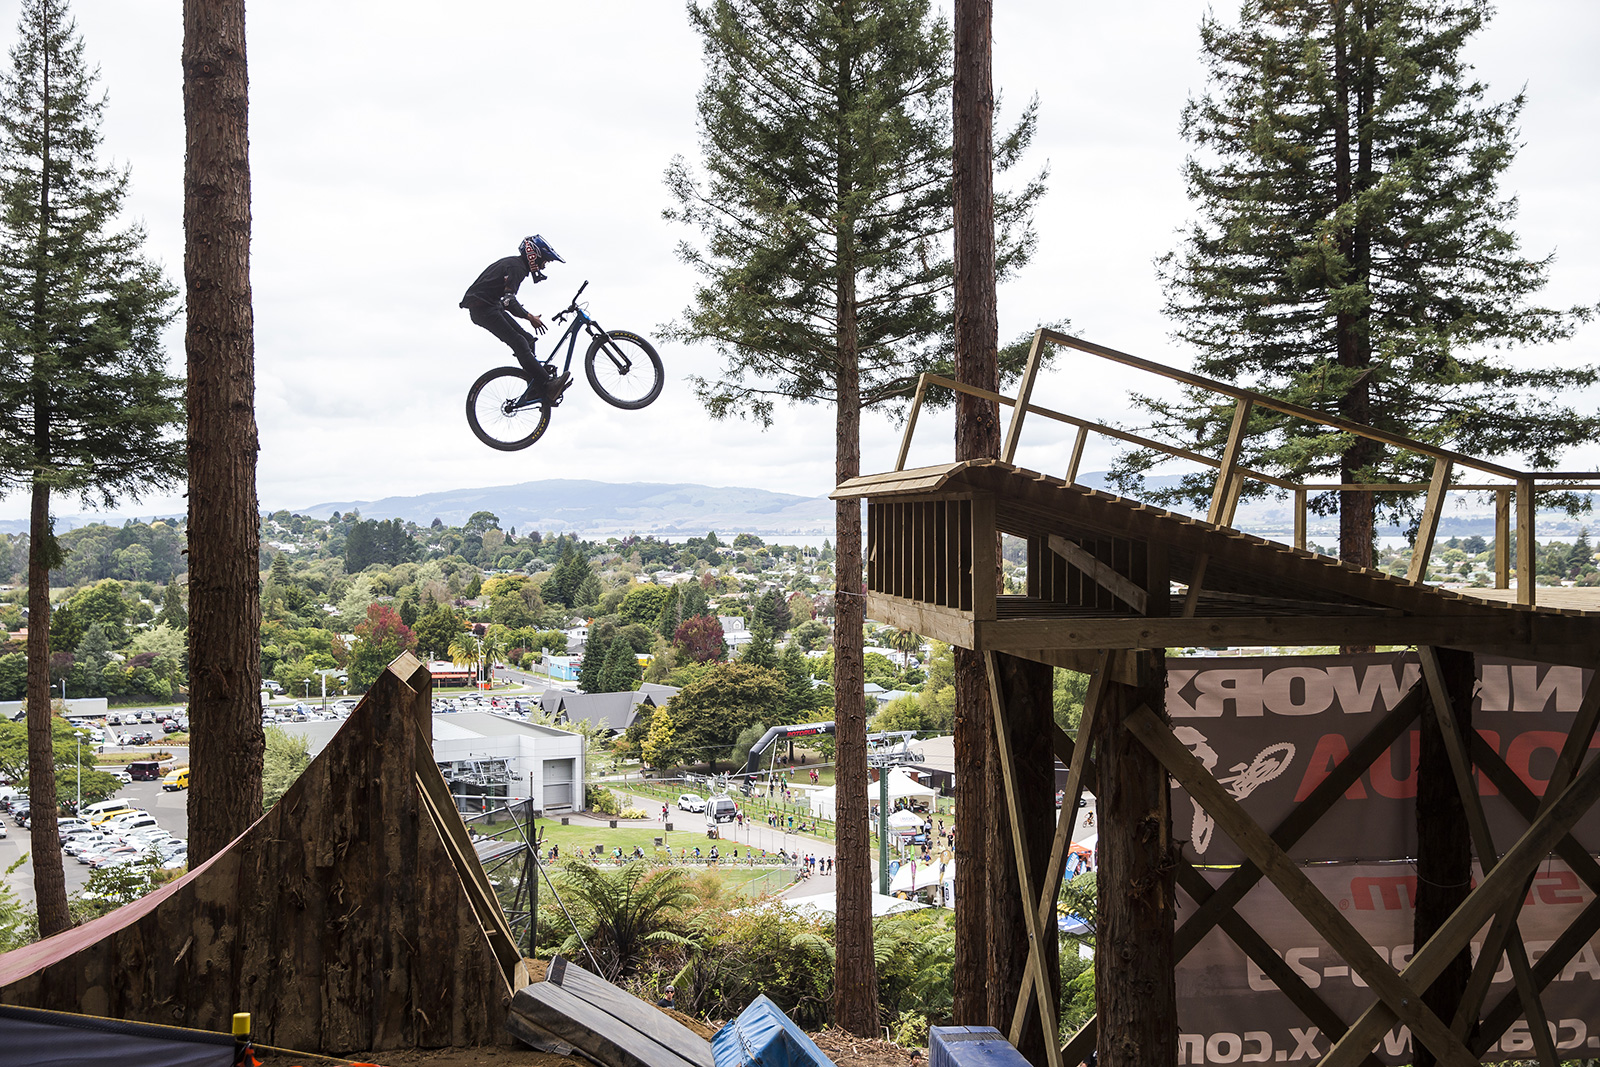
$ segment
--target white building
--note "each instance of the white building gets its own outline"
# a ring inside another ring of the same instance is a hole
[[[532,796],[536,807],[550,814],[585,810],[585,744],[580,734],[483,712],[462,712],[433,716],[434,757],[463,810],[475,811],[484,806],[497,806],[501,798],[517,802]],[[344,723],[332,721],[281,724],[285,733],[305,737],[309,753],[315,758]]]

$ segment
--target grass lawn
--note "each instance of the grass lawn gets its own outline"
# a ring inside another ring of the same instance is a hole
[[[97,763],[102,765],[123,766],[135,761],[166,761],[174,758],[171,752],[158,746],[149,746],[144,751],[101,754],[97,755]]]

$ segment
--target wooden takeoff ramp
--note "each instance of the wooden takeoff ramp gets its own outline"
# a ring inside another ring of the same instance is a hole
[[[1236,1061],[1237,1034],[1186,1059],[1180,1054],[1173,968],[1213,927],[1220,927],[1328,1046],[1309,1053],[1325,1067],[1375,1067],[1381,1038],[1397,1025],[1451,1067],[1510,1055],[1494,1043],[1524,1018],[1531,1051],[1547,1067],[1559,1063],[1540,994],[1600,929],[1600,865],[1571,833],[1600,797],[1600,761],[1589,754],[1600,720],[1600,673],[1592,674],[1574,715],[1540,741],[1557,757],[1537,797],[1470,724],[1475,700],[1473,654],[1600,668],[1600,600],[1594,591],[1535,587],[1536,499],[1541,492],[1583,492],[1600,486],[1597,472],[1526,472],[1414,441],[1042,329],[1014,398],[924,374],[894,470],[844,481],[832,496],[866,502],[866,616],[984,654],[994,740],[968,724],[967,751],[992,744],[1002,775],[1027,951],[1008,1036],[1017,1044],[1034,1003],[1049,1067],[1077,1063],[1098,1047],[1102,1066]],[[1408,690],[1273,827],[1263,827],[1174,731],[1167,712],[1167,647],[1415,646],[1421,672]],[[1401,967],[1379,954],[1289,852],[1390,749],[1423,716],[1440,744],[1416,774],[1457,806],[1422,835],[1417,852],[1458,872],[1433,889],[1436,922]],[[1232,425],[1221,455],[1214,457],[1031,403],[1032,388],[1047,344],[1179,382],[1207,406],[1232,405]],[[1101,1016],[1061,1043],[1046,956],[1077,803],[1083,790],[1096,793],[1100,818],[1096,994]],[[1316,484],[1247,466],[1251,412],[1271,412],[1263,426],[1302,419],[1432,464],[1430,480],[1415,484]],[[1421,499],[1415,550],[1403,577],[1306,551],[1308,502],[1324,493],[1413,494]],[[1090,434],[1216,471],[1205,518],[1187,516],[1076,484]],[[931,385],[1014,408],[1000,457],[904,469],[924,397]],[[1338,1011],[1265,938],[1241,903],[1252,885],[1266,879],[1369,997],[1356,1018]],[[1424,581],[1445,498],[1461,490],[1492,496],[1495,506],[1494,589],[1451,591]],[[1588,907],[1534,962],[1517,925],[1532,877],[1554,851],[1582,882]],[[1169,781],[1175,781],[1245,858],[1218,888],[1185,860],[1172,826]],[[1286,545],[1231,527],[1245,483],[1253,481],[1292,499],[1295,535]],[[1015,462],[1024,417],[1031,414],[1078,428],[1061,477],[1024,469]],[[1024,660],[1092,672],[1076,742],[1051,721],[1048,684]],[[1020,593],[999,593],[1001,535],[1026,541],[1026,578]],[[1470,946],[1483,949],[1444,1007],[1422,995]],[[1482,799],[1493,792],[1516,810],[1518,837],[1496,841]],[[1029,832],[1056,819],[1049,856],[1028,848]],[[1179,887],[1200,907],[1176,930],[1173,901]],[[1056,795],[1049,753],[1069,766],[1066,788]],[[1514,988],[1489,996],[1502,959]],[[963,796],[984,782],[958,781]]]
[[[233,1012],[252,1012],[257,1042],[266,1045],[323,1053],[509,1043],[503,1024],[512,993],[527,982],[526,969],[431,753],[431,676],[407,653],[391,664],[330,742],[271,811],[216,856],[161,890],[90,923],[0,957],[0,1003],[228,1032]]]

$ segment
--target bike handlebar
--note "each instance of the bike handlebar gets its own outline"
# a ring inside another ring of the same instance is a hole
[[[577,310],[577,301],[590,282],[586,279],[575,294],[568,307],[554,316],[554,321],[560,322],[569,314]]]

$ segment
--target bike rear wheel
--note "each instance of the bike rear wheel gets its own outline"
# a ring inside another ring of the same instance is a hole
[[[603,333],[592,342],[585,356],[585,371],[590,385],[603,400],[616,407],[633,410],[647,406],[659,396],[664,384],[664,372],[662,362],[653,347],[645,338],[627,331],[616,330]]]
[[[467,419],[474,433],[485,444],[501,451],[514,451],[528,447],[541,437],[549,425],[551,408],[548,398],[523,400],[530,386],[528,375],[520,368],[502,367],[485,372],[471,387],[466,402]]]

